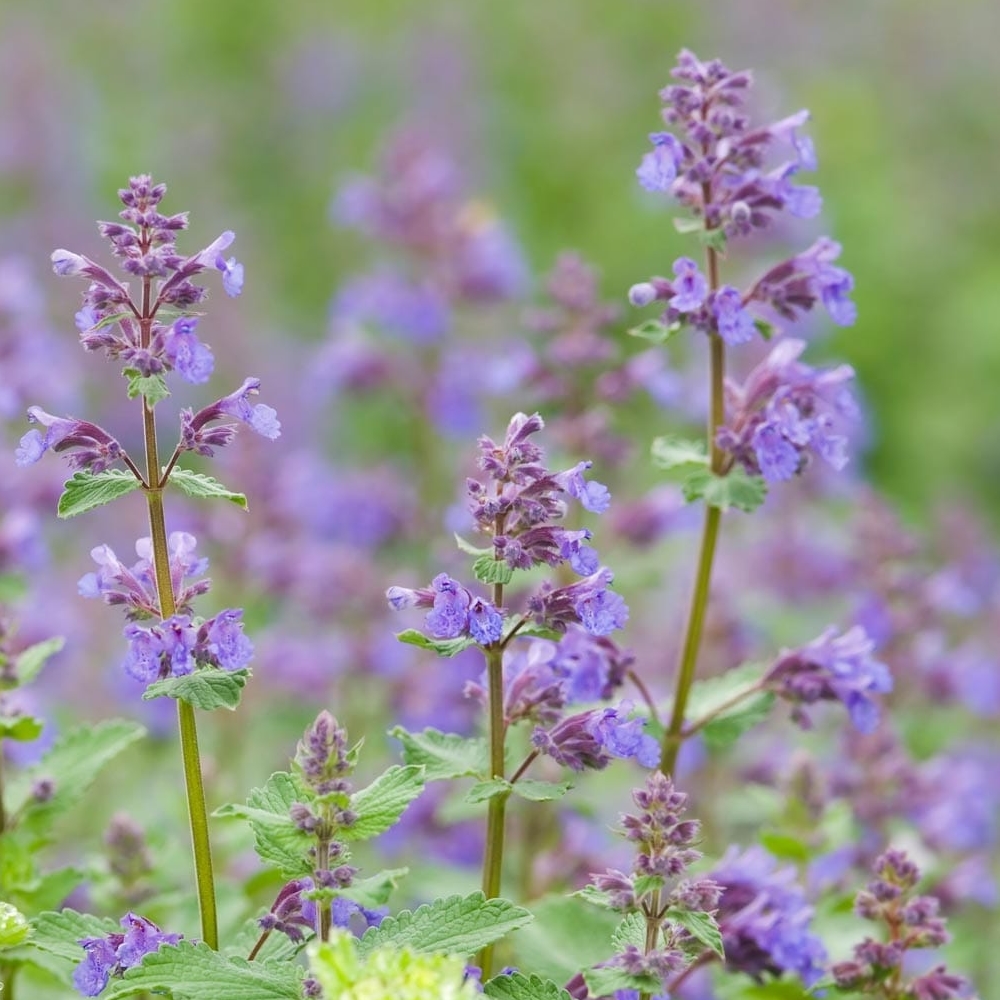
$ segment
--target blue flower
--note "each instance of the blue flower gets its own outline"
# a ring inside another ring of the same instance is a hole
[[[217,614],[207,630],[207,638],[220,666],[227,670],[237,670],[246,666],[254,656],[254,643],[243,633],[242,609],[227,609]]]
[[[231,297],[238,297],[242,292],[244,281],[244,266],[234,258],[224,259],[220,255],[215,264],[216,268],[222,272],[222,281],[225,292]]]
[[[703,305],[707,298],[709,291],[708,281],[700,271],[695,261],[687,257],[676,260],[672,268],[677,279],[673,284],[674,295],[669,299],[669,306],[681,313],[695,312]]]
[[[752,315],[743,306],[742,297],[737,289],[727,284],[717,291],[713,300],[713,308],[717,322],[718,332],[723,341],[729,345],[736,345],[750,341],[756,332]]]
[[[182,317],[173,324],[165,340],[164,353],[176,371],[189,382],[196,384],[207,382],[214,368],[214,357],[210,349],[199,341],[194,332],[197,324],[197,319],[189,317]]]
[[[659,132],[650,134],[649,138],[653,145],[653,150],[644,155],[640,165],[635,172],[642,187],[650,191],[669,192],[683,158],[685,148],[671,133]]]

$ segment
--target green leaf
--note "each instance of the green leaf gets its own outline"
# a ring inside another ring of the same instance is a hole
[[[86,725],[69,731],[62,736],[38,763],[19,775],[11,784],[8,805],[12,813],[20,811],[18,830],[21,834],[27,833],[36,838],[36,843],[43,843],[49,838],[52,822],[82,797],[103,767],[112,759],[145,734],[145,729],[139,724],[122,720],[110,720],[96,725]],[[34,783],[42,778],[53,782],[53,793],[46,801],[38,801],[30,794]]]
[[[795,836],[775,830],[766,830],[761,832],[759,838],[761,845],[765,847],[767,851],[777,858],[790,860],[799,863],[809,862],[812,854],[807,843]]]
[[[171,677],[150,684],[143,695],[143,701],[165,696],[185,702],[202,711],[210,711],[222,708],[234,711],[241,699],[241,693],[250,675],[249,669],[230,671],[207,666],[182,677]]]
[[[484,995],[492,1000],[572,1000],[571,995],[562,987],[551,980],[544,979],[536,975],[526,976],[520,973],[509,975],[499,975],[487,982],[483,988]]]
[[[769,341],[773,337],[775,329],[774,325],[756,317],[753,322],[755,327],[765,341]]]
[[[495,559],[493,554],[483,555],[476,559],[473,565],[473,571],[476,579],[485,584],[508,584],[513,576],[513,569],[504,561]]]
[[[477,776],[486,772],[489,766],[488,749],[485,739],[467,737],[456,734],[447,734],[431,727],[418,733],[411,733],[398,726],[389,731],[389,735],[401,741],[403,745],[403,759],[408,764],[423,765],[425,769],[424,780],[428,782],[466,776]]]
[[[102,1000],[114,1000],[143,993],[168,991],[173,1000],[295,1000],[301,1000],[301,981],[304,971],[293,963],[271,960],[249,962],[245,959],[227,957],[201,943],[182,941],[176,946],[163,946],[143,958],[141,965],[127,970],[121,980],[113,979],[101,995]]]
[[[218,498],[230,501],[244,510],[248,510],[248,501],[244,494],[232,491],[211,476],[179,468],[173,468],[167,483],[175,485],[188,496],[195,498]]]
[[[65,639],[61,637],[52,637],[28,647],[16,656],[16,666],[17,682],[18,686],[24,686],[35,678],[49,658],[61,651],[65,644]]]
[[[522,780],[513,783],[512,790],[515,795],[530,801],[552,801],[562,797],[574,786],[569,782],[562,782],[558,783],[531,779]]]
[[[409,947],[420,952],[434,952],[458,955],[470,955],[533,920],[531,912],[504,899],[496,898],[487,900],[480,891],[464,897],[456,895],[421,906],[415,911],[403,911],[397,915],[386,917],[378,927],[369,929],[359,942],[359,952],[363,957],[382,945],[390,944],[396,947]]]
[[[674,436],[663,436],[655,439],[652,444],[651,449],[654,464],[663,469],[673,469],[688,472],[695,468],[704,468],[708,466],[709,460],[704,443]]]
[[[44,721],[36,717],[27,715],[19,715],[12,717],[0,717],[0,739],[11,739],[16,741],[27,742],[37,739],[44,727]]]
[[[673,224],[677,233],[686,234],[694,232],[702,232],[704,229],[704,221],[699,218],[694,218],[686,216],[673,218]]]
[[[450,639],[433,639],[414,629],[409,629],[396,634],[397,641],[435,651],[440,655],[447,657],[451,657],[476,644],[475,640],[468,636],[462,636]]]
[[[662,989],[662,982],[659,977],[651,975],[632,975],[619,968],[591,968],[585,970],[583,974],[590,994],[594,996],[604,996],[612,994],[619,990],[634,990],[640,993],[654,994]]]
[[[695,939],[718,955],[721,959],[725,958],[721,932],[715,918],[708,913],[676,908],[671,908],[666,911],[666,917],[686,929]]]
[[[465,796],[465,801],[474,804],[481,803],[499,795],[509,795],[511,791],[511,783],[503,778],[495,778],[478,782],[469,789]]]
[[[123,374],[128,378],[127,397],[132,399],[142,395],[151,408],[161,401],[171,395],[163,376],[158,374],[143,376],[134,369],[124,369]]]
[[[737,707],[724,713],[703,727],[702,734],[706,745],[711,749],[722,749],[735,743],[742,734],[765,720],[770,714],[775,701],[775,694],[768,692],[758,692]]]
[[[363,879],[355,878],[347,889],[341,890],[340,894],[370,909],[386,905],[393,892],[398,888],[399,880],[409,873],[409,868],[386,869],[373,876]]]
[[[0,950],[8,949],[23,944],[28,938],[31,932],[31,928],[28,919],[13,906],[0,900]]]
[[[469,555],[478,556],[488,555],[492,556],[493,552],[493,548],[478,548],[456,533],[454,533],[454,537],[459,550]]]
[[[718,712],[718,716],[701,728],[707,744],[713,748],[722,748],[731,744],[744,732],[767,717],[775,697],[767,692],[749,692],[762,676],[765,668],[762,664],[749,662],[717,676],[695,682],[690,689],[687,716],[692,725],[697,725],[700,719]],[[748,693],[746,699],[739,696],[744,692]],[[731,708],[724,707],[732,701]]]
[[[314,868],[308,854],[314,842],[313,837],[295,825],[288,813],[293,803],[306,801],[309,796],[297,778],[287,772],[276,772],[270,776],[264,786],[251,790],[246,805],[228,804],[216,810],[214,815],[222,817],[241,817],[248,821],[254,836],[256,853],[264,861],[275,866],[287,879],[310,875]]]
[[[30,942],[31,947],[59,957],[76,965],[84,958],[84,952],[78,941],[82,938],[92,937],[99,938],[121,930],[119,923],[109,918],[102,918],[67,909],[57,912],[44,912],[32,920],[33,933]]]
[[[508,620],[505,624],[501,642],[506,642],[512,632],[517,627],[517,637],[538,637],[557,641],[561,639],[564,633],[559,632],[536,622],[530,621],[522,625],[518,624],[524,619],[514,618]]]
[[[611,940],[613,952],[624,952],[629,945],[633,945],[641,951],[645,951],[646,943],[646,920],[639,912],[632,912],[626,914],[613,932]]]
[[[75,516],[102,505],[106,504],[139,488],[141,484],[130,471],[111,469],[95,474],[78,470],[64,485],[63,492],[59,499],[57,509],[58,517],[65,519]]]
[[[680,323],[675,322],[670,324],[666,324],[658,319],[651,318],[627,330],[628,335],[657,344],[664,343],[678,332],[682,328]]]
[[[36,875],[29,880],[18,885],[7,884],[7,898],[26,912],[38,913],[58,907],[70,893],[86,880],[87,875],[83,870],[67,867],[48,872],[40,876]]]
[[[666,883],[665,879],[661,876],[655,875],[638,875],[633,880],[633,886],[636,896],[640,897],[658,889],[662,889]]]
[[[591,904],[606,910],[614,909],[611,902],[609,893],[594,886],[589,884],[572,893],[572,896],[582,899]]]
[[[355,792],[351,797],[351,808],[357,815],[357,821],[350,826],[341,828],[338,833],[338,838],[347,841],[368,839],[378,835],[396,824],[409,803],[420,794],[424,786],[424,768],[418,764],[404,766],[394,765],[365,788]]]
[[[703,498],[707,504],[723,511],[733,507],[750,513],[762,504],[767,494],[767,485],[762,476],[751,476],[741,466],[736,465],[725,475],[717,475],[706,468],[693,470],[687,475],[682,483],[682,489],[685,499],[689,502]]]
[[[726,251],[728,240],[724,229],[719,228],[708,230],[703,230],[699,237],[700,242],[705,246],[724,256]]]

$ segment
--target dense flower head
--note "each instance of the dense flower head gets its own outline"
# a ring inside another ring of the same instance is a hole
[[[873,657],[874,643],[859,625],[841,634],[831,627],[815,640],[801,648],[784,652],[765,677],[766,686],[797,706],[808,705],[820,700],[836,700],[844,704],[856,729],[863,733],[872,733],[878,722],[878,707],[874,695],[888,693],[892,688],[892,678],[886,666]],[[797,718],[807,724],[807,718],[798,707]]]
[[[324,887],[317,885],[317,880],[308,877],[290,880],[283,886],[269,912],[257,920],[263,932],[276,931],[284,934],[294,943],[300,943],[304,940],[306,931],[317,930],[317,908],[314,896],[318,888],[321,892]],[[378,926],[384,915],[369,909],[342,895],[337,895],[331,900],[330,911],[331,923],[333,927],[349,930],[352,925],[352,918],[359,917],[358,926],[361,932],[372,926]]]
[[[135,550],[140,559],[130,568],[125,566],[108,545],[96,546],[90,554],[99,567],[96,572],[86,574],[78,581],[78,590],[81,596],[100,599],[110,605],[122,605],[129,620],[161,616],[153,563],[152,541],[148,536],[137,540]],[[210,590],[211,580],[190,580],[207,572],[208,559],[196,555],[197,538],[186,532],[171,532],[168,538],[168,555],[175,606],[179,614],[192,615],[192,600]]]
[[[87,470],[95,474],[105,471],[125,454],[117,440],[100,427],[90,422],[73,418],[61,418],[48,413],[38,406],[32,406],[28,408],[29,422],[42,424],[48,430],[43,434],[37,429],[29,430],[21,439],[15,454],[16,464],[22,467],[36,463],[46,451],[68,452],[67,461],[72,468]]]
[[[968,982],[962,977],[949,973],[943,964],[915,976],[908,976],[904,965],[908,952],[928,948],[937,948],[951,940],[943,919],[938,916],[938,901],[933,897],[914,894],[921,875],[919,870],[903,850],[889,849],[877,858],[873,866],[874,879],[855,898],[855,913],[863,919],[883,925],[886,942],[867,937],[854,947],[852,958],[834,965],[831,970],[835,983],[842,989],[875,993],[890,976],[896,984],[900,996],[914,997],[920,1000],[943,1000],[968,994]]]
[[[791,479],[807,466],[813,455],[819,456],[835,469],[842,469],[848,461],[846,450],[847,440],[838,430],[842,421],[856,415],[856,406],[846,385],[855,375],[849,365],[842,365],[832,369],[816,369],[798,360],[806,344],[796,339],[779,340],[766,359],[753,369],[741,387],[727,379],[727,424],[719,429],[717,445],[753,475],[762,475],[771,482]]]
[[[176,614],[154,625],[142,626],[133,622],[125,626],[123,634],[130,644],[123,666],[128,675],[145,684],[169,677],[185,676],[200,668],[213,668],[233,671],[246,667],[253,658],[254,650],[252,642],[243,632],[242,609],[226,609],[206,621],[195,620],[186,614]]]
[[[543,584],[528,600],[528,609],[537,622],[562,631],[574,623],[580,625],[590,634],[596,636],[605,636],[618,629],[623,628],[629,617],[629,612],[622,596],[609,589],[614,575],[605,567],[600,567],[594,573],[575,583],[558,588],[548,583]]]
[[[639,717],[631,718],[632,704],[626,700],[617,707],[592,709],[565,717],[549,729],[537,727],[532,734],[532,744],[537,751],[551,757],[559,764],[577,771],[588,769],[601,770],[614,758],[635,758],[643,767],[655,767],[659,762],[659,746],[654,738],[643,732],[646,720]]]
[[[760,847],[751,847],[744,851],[732,846],[709,875],[722,887],[717,918],[723,937],[727,965],[730,969],[747,973],[760,982],[765,974],[779,976],[784,972],[796,973],[808,985],[815,983],[822,974],[826,953],[821,941],[809,930],[813,911],[796,881],[796,872],[791,868],[776,870],[773,857]]]
[[[351,786],[347,777],[354,768],[354,756],[348,746],[347,732],[330,712],[323,710],[306,730],[297,747],[295,761],[307,785],[318,795],[347,795]]]
[[[120,977],[125,970],[139,964],[144,956],[158,950],[162,944],[176,945],[183,935],[162,932],[155,924],[136,914],[129,912],[120,921],[125,933],[113,933],[103,938],[86,938],[79,941],[86,954],[73,973],[73,986],[84,996],[98,996],[108,984],[111,977]]]
[[[489,600],[475,595],[447,574],[441,573],[434,578],[430,588],[411,589],[394,586],[387,589],[386,596],[391,607],[396,611],[411,607],[430,608],[426,618],[426,625],[433,638],[450,639],[468,636],[484,647],[500,640],[503,630],[503,618],[501,613]]]

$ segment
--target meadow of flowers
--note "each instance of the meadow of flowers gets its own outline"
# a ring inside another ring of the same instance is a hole
[[[852,362],[866,359],[864,296],[823,179],[825,125],[762,69],[745,69],[735,24],[724,61],[676,44],[621,171],[659,258],[609,243],[609,262],[562,246],[540,266],[451,143],[413,118],[379,133],[371,154],[336,171],[317,226],[337,245],[332,276],[311,234],[283,241],[301,298],[328,302],[324,329],[291,336],[243,313],[268,254],[213,207],[191,210],[156,165],[157,139],[100,188],[97,230],[84,230],[70,177],[39,213],[12,213],[11,230],[46,252],[0,254],[0,404],[8,466],[0,492],[0,997],[341,998],[351,1000],[494,997],[500,1000],[999,997],[997,844],[1000,833],[1000,552],[974,503],[954,501],[914,520],[867,473],[878,442],[876,388]],[[304,43],[286,74],[304,121],[337,119],[336,93],[351,90],[349,46],[335,69]],[[14,179],[49,153],[22,151],[14,106],[0,124],[0,171]],[[574,167],[555,168],[571,201]]]

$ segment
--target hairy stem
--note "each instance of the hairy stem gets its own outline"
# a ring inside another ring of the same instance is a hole
[[[702,638],[721,515],[720,508],[706,505],[696,573],[678,669],[676,673],[674,701],[671,715],[662,744],[660,770],[673,776],[684,733],[684,716],[690,690],[695,678],[698,655]],[[720,336],[713,331],[710,335],[710,386],[711,396],[707,432],[712,472],[718,475],[724,473],[724,455],[716,443],[717,432],[724,421],[724,392],[725,346]],[[719,288],[718,252],[710,246],[705,249],[710,292]]]
[[[197,890],[201,920],[201,939],[213,949],[218,949],[217,914],[207,812],[194,709],[190,704],[178,699],[178,724],[193,850]],[[153,560],[161,619],[173,617],[176,607],[170,570],[162,491],[160,487],[152,487],[160,482],[155,415],[147,400],[143,396],[143,423],[146,464],[146,483],[150,485],[145,491],[152,544]],[[150,338],[152,319],[150,306],[151,278],[145,277],[142,288],[141,331],[142,345],[147,348]]]

